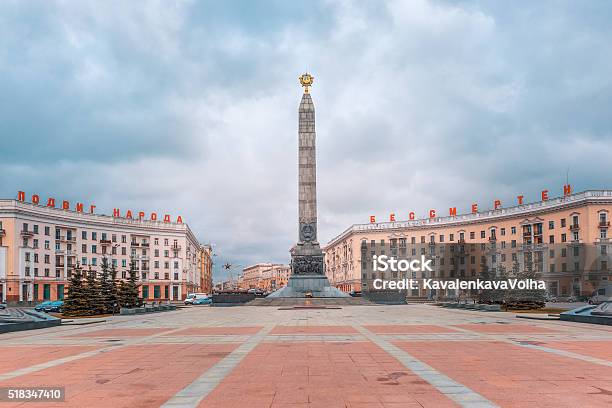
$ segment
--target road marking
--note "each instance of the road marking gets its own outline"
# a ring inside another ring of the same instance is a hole
[[[497,407],[497,405],[466,386],[455,381],[419,360],[404,350],[394,345],[380,336],[360,326],[353,326],[363,335],[399,361],[414,373],[426,381],[443,394],[463,407],[476,408]]]
[[[450,325],[440,325],[442,326],[451,328],[463,332],[476,334],[484,340],[490,341],[492,340],[512,344],[521,347],[528,348],[579,360],[591,363],[612,367],[612,362],[602,359],[576,353],[530,343],[534,340],[517,340],[509,339],[504,336],[511,335],[511,333],[506,333],[505,335],[498,334],[483,333]],[[553,341],[559,340],[555,334],[550,340]],[[588,341],[584,341],[584,344],[588,344]]]
[[[54,360],[23,368],[18,369],[8,373],[0,374],[0,382],[49,368],[61,365],[70,362],[94,356],[126,347],[128,346],[145,342],[149,339],[155,338],[165,334],[183,330],[183,328],[177,328],[177,329],[165,331],[149,336],[126,340],[111,346],[101,348]]]
[[[190,408],[197,407],[200,402],[246,357],[257,345],[263,341],[275,325],[268,325],[247,340],[233,351],[227,356],[207,370],[199,377],[168,400],[161,408]]]

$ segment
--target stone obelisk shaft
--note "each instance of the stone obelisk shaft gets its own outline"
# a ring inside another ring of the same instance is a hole
[[[299,108],[299,128],[298,132],[299,136],[299,178],[298,182],[299,196],[299,242],[317,242],[317,208],[316,185],[316,145],[315,122],[315,111],[312,99],[309,93],[304,93]]]

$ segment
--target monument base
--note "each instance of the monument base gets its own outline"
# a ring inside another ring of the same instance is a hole
[[[287,286],[276,291],[267,296],[267,298],[305,298],[309,297],[316,298],[343,298],[350,297],[350,295],[330,285],[326,275],[297,275],[290,277]]]

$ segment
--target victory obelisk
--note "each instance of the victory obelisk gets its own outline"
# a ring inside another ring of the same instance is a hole
[[[300,84],[305,88],[299,107],[298,130],[298,241],[291,253],[291,264],[292,274],[286,287],[273,293],[268,297],[348,297],[349,295],[330,285],[324,271],[324,258],[317,236],[316,162],[315,110],[309,90],[313,83],[314,77],[307,73],[299,77]]]

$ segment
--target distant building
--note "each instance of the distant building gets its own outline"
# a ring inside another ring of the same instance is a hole
[[[271,292],[287,285],[290,273],[290,265],[267,263],[257,263],[243,269],[243,273],[239,282],[240,289],[248,290],[249,289],[258,289],[267,292]]]
[[[126,278],[131,260],[136,263],[141,297],[152,300],[183,300],[189,292],[201,292],[203,281],[208,285],[209,277],[203,278],[197,257],[200,245],[188,225],[181,222],[167,222],[125,218],[74,211],[34,204],[11,199],[0,199],[0,299],[12,301],[33,301],[63,299],[70,276],[77,263],[87,269],[91,268],[99,272],[103,257],[107,258],[109,263],[116,266],[119,278]]]
[[[511,270],[516,267],[523,269],[528,261],[540,279],[545,280],[550,294],[556,296],[589,295],[605,282],[612,280],[612,251],[609,232],[612,209],[612,190],[593,190],[518,206],[468,214],[417,220],[363,224],[355,224],[333,239],[324,247],[326,273],[331,283],[343,291],[362,290],[362,283],[376,279],[420,278],[453,279],[474,279],[482,275],[484,264],[491,270]],[[412,276],[399,276],[391,272],[373,272],[372,267],[372,255],[384,255],[402,257],[419,257],[424,254],[433,259],[434,271]],[[458,294],[444,289],[431,294],[421,287],[410,292],[409,296],[422,297],[454,297]]]
[[[200,291],[208,294],[212,293],[213,287],[213,282],[212,269],[213,265],[212,256],[212,246],[208,244],[204,244],[200,246],[198,252],[198,256],[200,275],[201,280],[200,285]]]

